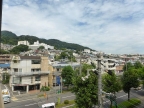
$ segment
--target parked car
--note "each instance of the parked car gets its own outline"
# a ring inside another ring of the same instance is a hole
[[[3,95],[3,99],[4,103],[10,103],[11,101],[11,97],[8,95]]]

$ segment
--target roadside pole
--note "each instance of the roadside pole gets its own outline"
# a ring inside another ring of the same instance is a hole
[[[103,108],[102,97],[102,83],[101,70],[101,64],[102,56],[100,52],[98,55],[98,108]],[[95,108],[96,108],[96,107],[95,106]]]

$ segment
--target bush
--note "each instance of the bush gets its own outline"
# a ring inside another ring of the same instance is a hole
[[[47,86],[41,86],[43,87],[39,90],[42,91],[49,91],[51,89]]]
[[[141,103],[141,101],[137,99],[133,98],[133,99],[128,100],[130,101],[125,101],[119,104],[118,105],[118,106],[128,108],[133,108]],[[114,105],[113,108],[116,108]]]
[[[69,100],[65,100],[64,103],[65,104],[69,104]]]

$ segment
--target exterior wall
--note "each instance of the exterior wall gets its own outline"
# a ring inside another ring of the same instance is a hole
[[[21,60],[17,63],[13,63],[15,62],[11,61],[11,72],[14,72],[14,68],[22,69],[22,72],[26,73],[27,72],[31,72],[31,60],[28,60],[24,59],[26,60]]]
[[[41,76],[41,82],[40,89],[42,86],[46,86],[44,85],[48,86],[48,75],[44,75],[46,76]]]
[[[41,65],[39,64],[31,64],[31,69],[36,68],[41,68]]]
[[[27,41],[18,41],[18,45],[22,44],[25,45],[29,45],[29,42]]]
[[[22,81],[21,84],[31,84],[32,80],[31,82],[31,76],[27,77],[22,77]]]
[[[48,72],[48,57],[41,57],[41,71],[46,72]],[[47,87],[48,85],[48,75],[43,75],[45,76],[41,76],[41,87],[46,85]]]

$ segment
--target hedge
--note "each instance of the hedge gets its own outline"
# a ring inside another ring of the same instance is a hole
[[[141,102],[139,99],[133,98],[131,99],[128,101],[128,100],[123,102],[119,104],[118,103],[118,107],[131,108],[133,108],[142,103]],[[114,105],[112,108],[116,108]]]

